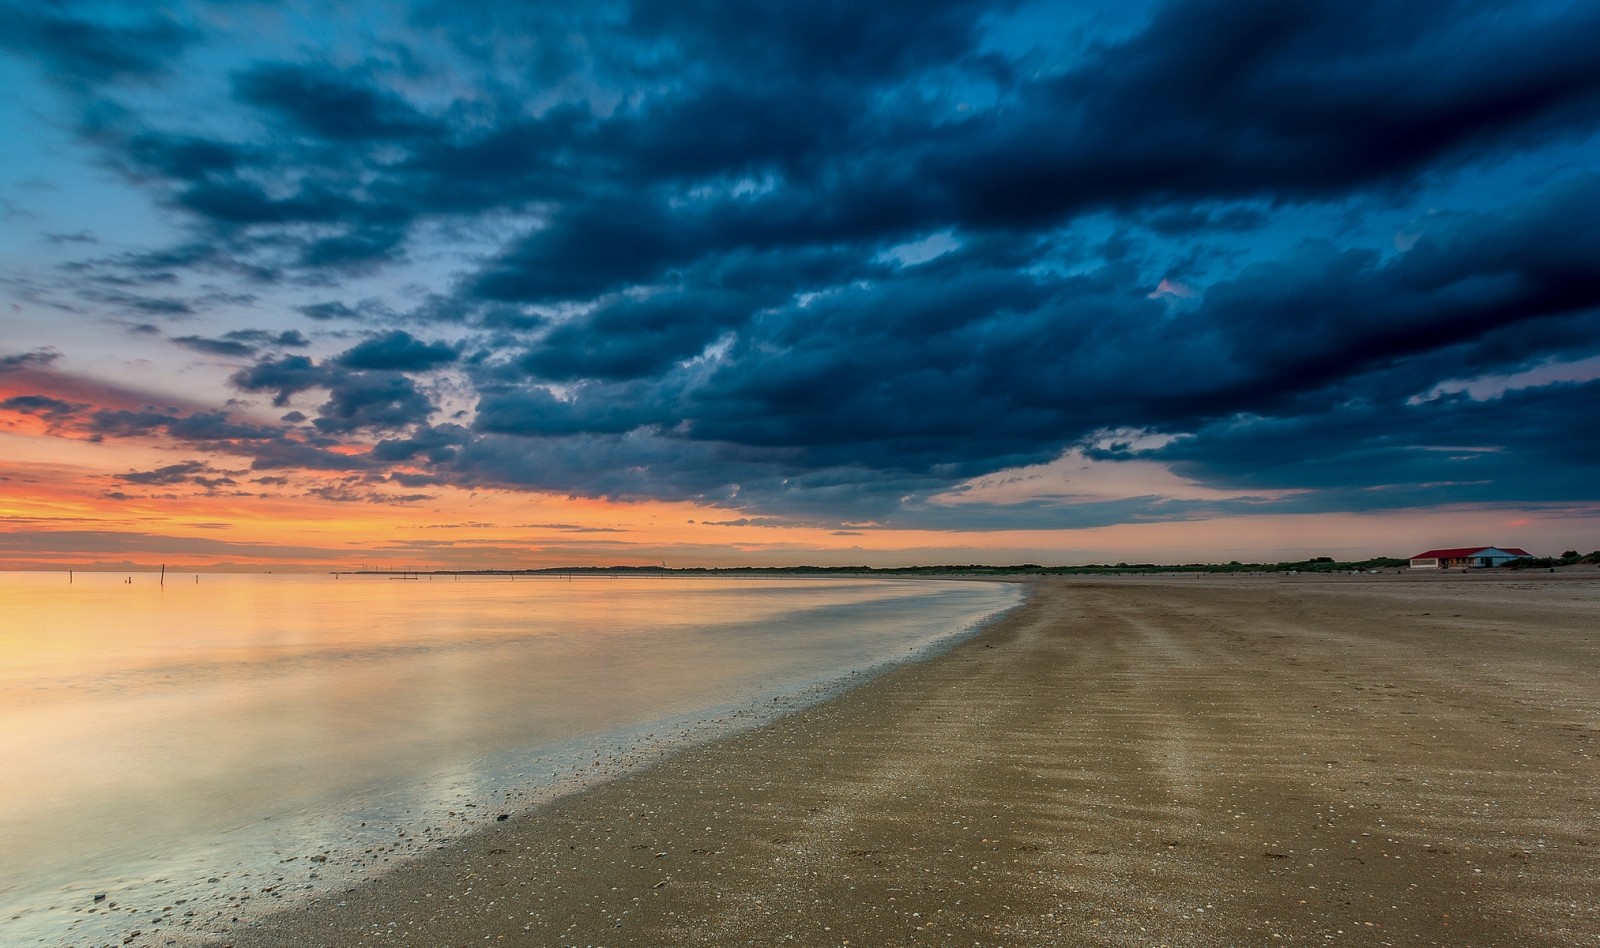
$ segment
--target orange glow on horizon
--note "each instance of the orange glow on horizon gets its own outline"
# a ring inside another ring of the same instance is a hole
[[[190,568],[417,569],[535,568],[574,565],[667,565],[671,567],[857,565],[1164,563],[1293,560],[1320,554],[1355,560],[1375,555],[1405,556],[1427,547],[1499,541],[1543,552],[1528,535],[1543,537],[1557,549],[1579,548],[1600,529],[1600,508],[1545,512],[1536,506],[1439,508],[1366,514],[1268,514],[1078,528],[948,531],[886,527],[877,523],[801,524],[770,517],[751,525],[748,511],[685,502],[604,500],[505,488],[405,487],[385,475],[425,472],[400,466],[378,474],[357,470],[253,469],[249,457],[174,445],[150,436],[101,440],[34,414],[5,410],[0,421],[0,569],[185,566]],[[1157,471],[1134,468],[1141,489],[1208,497],[1207,492]],[[1073,490],[1110,498],[1118,482],[1080,465],[1068,469]],[[988,490],[990,502],[1005,502],[999,477],[948,501],[967,502]],[[11,373],[3,391],[38,393]],[[357,458],[370,448],[357,445],[335,452]],[[56,398],[72,387],[52,388]]]

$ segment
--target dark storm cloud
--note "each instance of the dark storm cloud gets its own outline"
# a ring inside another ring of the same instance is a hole
[[[475,290],[486,299],[544,302],[589,298],[657,275],[664,267],[693,259],[694,242],[676,228],[671,217],[644,201],[605,201],[588,202],[564,210],[509,252],[478,280]]]
[[[233,387],[248,392],[271,392],[274,406],[285,407],[293,396],[312,389],[326,390],[328,398],[310,419],[311,425],[324,435],[339,436],[361,431],[392,431],[422,426],[438,408],[406,371],[421,372],[439,368],[459,359],[455,347],[441,343],[427,343],[399,330],[372,337],[320,365],[309,357],[295,355],[264,358],[229,377]],[[296,413],[301,422],[308,416]]]
[[[1498,214],[1430,218],[1411,250],[1391,257],[1310,241],[1278,260],[1251,266],[1177,313],[1137,292],[1132,275],[1112,265],[1064,279],[990,268],[984,255],[949,254],[890,281],[844,289],[752,319],[708,376],[659,361],[661,382],[578,383],[559,399],[545,386],[486,388],[475,426],[483,433],[532,437],[600,436],[541,445],[520,461],[508,447],[465,455],[505,477],[582,490],[580,472],[592,471],[588,489],[645,494],[644,481],[673,496],[709,497],[736,483],[752,504],[778,505],[803,486],[809,501],[883,509],[899,501],[890,488],[919,490],[999,468],[1046,460],[1065,447],[1118,424],[1179,432],[1245,413],[1278,412],[1286,424],[1333,401],[1386,391],[1397,405],[1443,379],[1524,370],[1557,350],[1577,356],[1600,350],[1600,259],[1592,222],[1600,219],[1600,178],[1584,175],[1538,192]],[[1362,450],[1381,427],[1379,415],[1299,444],[1306,459]],[[582,373],[553,360],[569,339],[559,330],[523,365],[545,376],[601,375],[587,352],[566,356]],[[570,337],[615,345],[653,339],[648,327]],[[1428,482],[1443,479],[1441,458],[1418,449],[1410,475]],[[626,478],[598,471],[631,452],[638,463]],[[715,460],[686,442],[745,447]],[[802,475],[849,471],[832,484],[807,484]],[[685,455],[669,461],[655,455],[676,440]],[[1333,465],[1357,482],[1374,471]],[[572,324],[590,328],[603,309]]]
[[[602,122],[583,109],[562,105],[535,119],[512,117],[476,134],[418,142],[408,160],[395,168],[395,198],[409,201],[413,206],[440,213],[475,213],[499,207],[518,207],[537,199],[572,198],[584,192],[581,170],[575,166],[581,161],[615,163],[594,150],[593,139]]]
[[[54,80],[70,87],[100,84],[128,78],[145,78],[165,73],[176,58],[198,37],[192,31],[160,15],[143,15],[134,23],[111,24],[73,15],[65,6],[25,2],[0,4],[0,17],[7,25],[0,33],[0,47],[37,61]]]
[[[1593,495],[1592,473],[1600,459],[1600,449],[1588,433],[1600,408],[1600,382],[1567,383],[1516,390],[1483,401],[1456,394],[1421,402],[1368,402],[1344,404],[1316,414],[1273,418],[1235,418],[1220,420],[1141,457],[1170,463],[1179,474],[1216,484],[1249,489],[1299,489],[1309,492],[1283,504],[1294,509],[1340,509],[1350,502],[1349,491],[1366,493],[1366,507],[1403,507],[1426,503],[1473,502],[1503,500],[1507,485],[1514,484],[1517,498],[1530,502],[1572,500]]]
[[[182,180],[200,180],[210,175],[231,173],[248,164],[260,159],[259,153],[249,147],[188,135],[170,135],[147,131],[130,136],[122,146],[122,156],[136,171]]]
[[[592,384],[572,398],[562,399],[547,387],[535,386],[504,392],[487,391],[477,406],[475,429],[489,433],[536,436],[592,433],[623,434],[643,427],[671,423],[675,418],[673,401],[644,386],[630,387]]]
[[[737,494],[728,481],[746,473],[777,479],[776,465],[743,456],[740,451],[723,446],[670,440],[646,432],[636,431],[618,435],[584,435],[538,438],[479,435],[465,445],[449,469],[457,482],[467,486],[522,486],[585,496],[631,499],[652,498],[726,500]]]
[[[670,45],[679,46],[667,59],[704,61],[710,78],[605,118],[565,105],[531,119],[509,108],[500,122],[449,124],[387,89],[371,70],[334,71],[318,63],[262,62],[234,75],[234,97],[276,131],[271,141],[236,141],[142,127],[119,136],[115,127],[98,129],[126,164],[206,227],[238,239],[246,228],[279,228],[274,262],[312,270],[397,260],[416,220],[556,200],[556,221],[533,246],[509,249],[502,272],[479,280],[486,295],[500,299],[558,298],[589,293],[606,284],[605,262],[626,254],[663,264],[726,242],[701,234],[687,242],[645,226],[652,202],[598,191],[591,176],[604,174],[639,187],[781,167],[791,174],[825,173],[832,151],[850,147],[849,132],[863,129],[853,113],[873,96],[870,80],[902,82],[943,55],[958,55],[975,40],[972,28],[985,9],[971,3],[921,10],[801,13],[774,8],[738,18],[749,25],[738,44],[691,34],[707,24],[660,11],[635,10],[633,36],[595,36],[596,45],[625,49],[612,67],[643,70]],[[827,88],[811,93],[796,73],[764,83],[749,82],[743,57],[804,63],[818,57]],[[332,236],[305,236],[288,230],[307,223],[339,228]],[[529,271],[561,258],[575,264],[541,276]],[[379,161],[366,149],[378,143],[397,150]],[[683,29],[684,34],[669,42],[658,31]],[[579,26],[601,30],[600,19]],[[770,243],[784,235],[755,235]]]
[[[386,463],[401,463],[421,458],[431,463],[442,465],[456,458],[459,448],[469,440],[470,433],[459,425],[446,424],[421,427],[410,436],[405,438],[381,440],[373,447],[372,456],[375,461]]]
[[[426,422],[437,407],[417,388],[412,378],[396,373],[356,372],[339,375],[328,384],[330,399],[319,408],[318,416],[311,422],[317,429],[327,434],[346,434],[361,430],[389,430],[409,427]]]
[[[1586,355],[1600,340],[1594,317],[1600,304],[1600,227],[1590,215],[1600,214],[1600,177],[1592,174],[1559,183],[1493,215],[1468,215],[1432,222],[1409,251],[1383,262],[1371,251],[1337,251],[1329,245],[1307,244],[1296,257],[1251,269],[1209,291],[1196,317],[1224,327],[1210,393],[1173,389],[1203,415],[1274,406],[1279,400],[1381,369],[1406,373],[1412,392],[1426,387],[1443,367],[1459,377],[1519,369],[1556,350]]]
[[[1121,417],[1126,423],[1168,426],[1233,412],[1264,409],[1371,372],[1414,370],[1404,386],[1414,393],[1437,379],[1441,366],[1466,376],[1522,368],[1555,349],[1584,354],[1595,347],[1594,310],[1600,303],[1595,277],[1600,271],[1591,214],[1600,211],[1600,177],[1586,176],[1548,188],[1495,215],[1474,215],[1431,222],[1412,250],[1389,259],[1311,241],[1278,261],[1255,265],[1211,288],[1194,309],[1166,318],[1148,301],[1117,300],[1117,286],[1095,287],[1092,280],[1069,289],[1070,314],[1036,310],[1044,319],[1008,318],[984,330],[983,342],[1001,354],[1011,380],[1000,388],[1014,398],[1031,397],[1040,408],[1059,407],[1093,425]],[[1094,400],[1073,398],[1073,388],[1097,392]],[[940,360],[919,354],[912,365],[939,365]]]
[[[261,62],[235,75],[235,98],[302,145],[284,149],[145,130],[121,145],[130,160],[177,185],[176,202],[222,228],[311,222],[341,225],[338,236],[304,239],[299,265],[310,267],[382,260],[398,251],[413,223],[424,216],[555,201],[549,221],[504,255],[473,284],[487,298],[531,300],[588,297],[717,250],[846,239],[872,241],[942,225],[975,229],[1047,225],[1080,210],[1254,196],[1272,199],[1338,196],[1351,187],[1401,184],[1427,169],[1589,131],[1600,113],[1600,72],[1584,41],[1600,23],[1590,12],[1501,24],[1470,4],[1226,3],[1171,3],[1130,39],[1097,45],[1065,72],[1026,72],[979,48],[991,4],[740,6],[736,17],[637,3],[624,27],[579,22],[600,46],[621,49],[611,67],[646,75],[650,61],[677,69],[673,86],[603,118],[566,105],[531,120],[508,109],[501,122],[452,124],[385,88],[371,70],[337,72],[315,63]],[[1008,99],[1008,106],[953,118],[905,89],[947,74]],[[776,190],[741,201],[662,203],[686,186],[776,175]],[[375,161],[366,148],[380,142],[399,149],[398,160]],[[628,181],[633,188],[617,194],[606,180]],[[267,190],[262,175],[292,186]]]
[[[454,347],[444,343],[426,343],[401,330],[395,330],[369,339],[342,353],[334,359],[335,363],[348,368],[405,371],[424,371],[456,361],[459,355]]]
[[[552,380],[639,378],[659,374],[680,360],[696,356],[725,331],[746,321],[752,313],[750,297],[708,291],[657,296],[642,300],[617,300],[604,304],[585,316],[560,324],[520,361],[533,375]]]
[[[230,378],[230,382],[239,389],[253,392],[268,391],[275,392],[273,404],[282,407],[296,393],[327,384],[328,372],[307,356],[290,355],[279,358],[261,360],[254,365],[235,374]]]
[[[322,269],[326,268],[359,271],[375,269],[382,263],[394,261],[400,256],[406,237],[405,227],[388,224],[367,226],[353,226],[336,235],[318,239],[307,244],[299,255],[299,263],[307,268]]]
[[[235,95],[241,102],[279,115],[288,126],[316,139],[336,141],[375,141],[437,135],[445,130],[439,122],[426,118],[399,96],[372,88],[369,80],[338,75],[328,70],[283,63],[265,63],[246,70],[235,76]]]
[[[680,99],[656,104],[627,120],[608,125],[598,142],[607,151],[627,156],[633,175],[664,180],[695,180],[710,176],[756,175],[780,169],[785,175],[806,176],[827,158],[829,148],[846,144],[861,89],[834,89],[828,97],[812,94],[788,81],[757,84],[729,77],[718,79]]]
[[[1015,5],[958,0],[915,4],[796,4],[773,0],[734,4],[718,0],[694,0],[682,3],[666,0],[647,0],[632,5],[630,25],[645,39],[678,47],[683,61],[705,61],[734,75],[757,76],[767,73],[785,77],[814,74],[828,80],[853,84],[893,82],[927,68],[941,65],[972,52],[976,22]]]
[[[278,195],[257,184],[237,179],[196,182],[178,194],[177,202],[187,209],[217,225],[228,227],[293,224],[331,224],[358,214],[360,207],[348,194],[334,191],[331,181],[312,181],[304,184],[292,194]]]
[[[1164,208],[1141,219],[1141,223],[1158,233],[1171,236],[1183,236],[1199,232],[1218,231],[1247,231],[1259,229],[1268,223],[1270,216],[1264,209],[1249,207],[1208,208],[1192,206],[1180,206]]]
[[[323,272],[359,272],[402,260],[409,227],[420,210],[404,199],[384,198],[362,186],[362,178],[374,174],[370,159],[340,150],[347,144],[338,138],[305,140],[317,133],[292,124],[262,141],[250,142],[150,129],[119,114],[106,119],[87,117],[85,135],[108,142],[108,161],[140,185],[152,189],[167,206],[187,213],[195,238],[162,250],[126,256],[111,262],[144,276],[164,265],[233,271],[260,282],[277,283],[287,275],[306,279]],[[267,117],[269,126],[290,120],[275,112]]]
[[[1590,9],[1508,23],[1496,8],[1464,3],[1390,4],[1202,0],[1169,4],[1134,38],[1097,48],[1080,68],[1018,89],[1023,104],[962,125],[929,153],[926,180],[950,182],[945,190],[962,220],[1014,226],[1037,223],[1086,207],[1135,207],[1159,201],[1255,196],[1296,199],[1342,196],[1350,188],[1408,183],[1419,172],[1592,132],[1600,115],[1600,67],[1585,38],[1600,27],[1600,12]]]
[[[1547,458],[1552,470],[1528,496],[1582,495],[1573,455],[1552,455],[1519,432],[1569,433],[1591,398],[1583,386],[1546,386],[1489,398],[1427,397],[1441,382],[1512,373],[1600,352],[1600,178],[1580,169],[1600,129],[1600,11],[1586,6],[1176,0],[1112,34],[1095,21],[1034,15],[1030,37],[990,35],[1017,7],[974,3],[817,4],[636,1],[607,7],[432,5],[411,11],[428,40],[358,60],[302,54],[239,62],[226,88],[238,121],[205,127],[96,107],[83,117],[84,136],[191,231],[170,247],[85,263],[98,306],[179,318],[214,304],[161,288],[201,272],[332,296],[333,281],[447,260],[452,272],[351,304],[328,298],[283,307],[307,319],[384,330],[323,361],[283,352],[306,342],[249,331],[172,340],[210,355],[253,360],[230,381],[283,407],[306,392],[327,393],[320,407],[284,416],[308,442],[233,432],[259,467],[420,465],[437,482],[541,488],[588,495],[701,500],[764,514],[969,527],[995,510],[924,503],[965,478],[1050,459],[1124,428],[1182,436],[1154,453],[1097,448],[1105,460],[1147,456],[1243,489],[1309,488],[1290,504],[1358,504],[1349,492],[1373,484],[1488,483],[1450,495],[1482,499],[1514,488],[1512,459]],[[1010,507],[1003,518],[1069,525],[1194,516],[1266,502],[1253,497],[1208,506],[1140,498],[1065,511],[1042,503]],[[219,415],[95,414],[105,433],[237,425]],[[358,436],[378,444],[358,461],[337,449]],[[35,25],[11,43],[53,50]],[[1451,443],[1493,447],[1453,461]],[[140,72],[109,60],[102,77]]]
[[[488,298],[538,301],[591,296],[634,282],[648,282],[707,253],[774,245],[897,239],[940,225],[976,230],[1050,227],[1079,212],[1107,208],[1180,211],[1193,202],[1255,198],[1307,200],[1344,197],[1351,189],[1401,186],[1428,170],[1592,132],[1600,115],[1600,70],[1584,38],[1600,26],[1600,13],[1491,31],[1483,13],[1460,3],[1397,10],[1385,5],[1187,2],[1167,6],[1145,30],[1125,42],[1097,47],[1082,65],[1061,75],[1010,80],[1014,104],[959,121],[928,123],[923,116],[889,114],[867,128],[858,119],[866,107],[825,79],[856,76],[857,62],[810,48],[802,36],[750,33],[770,58],[801,57],[823,79],[757,111],[807,129],[829,124],[807,120],[839,95],[858,120],[839,136],[696,169],[686,176],[783,174],[776,190],[747,199],[667,208],[649,191],[568,202],[545,224],[489,266],[472,289]],[[663,111],[658,121],[648,111],[615,119],[595,145],[660,137],[693,143],[704,138],[703,125]],[[647,164],[633,170],[645,182],[663,184],[688,174],[669,146],[621,148],[622,157]],[[739,138],[747,148],[783,143],[788,136],[752,129]],[[1226,227],[1251,226],[1255,216],[1238,209],[1218,219]]]

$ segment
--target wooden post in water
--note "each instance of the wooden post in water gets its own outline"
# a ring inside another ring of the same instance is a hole
[[[165,563],[161,564],[160,577],[159,584],[164,586]]]
[[[73,571],[69,569],[69,584],[73,584]]]

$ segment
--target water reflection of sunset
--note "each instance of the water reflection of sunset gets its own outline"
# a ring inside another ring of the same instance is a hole
[[[532,796],[615,744],[651,734],[656,742],[736,709],[745,724],[811,689],[919,651],[1018,599],[1015,587],[999,584],[819,579],[658,579],[466,577],[395,582],[381,576],[168,574],[164,588],[146,575],[9,573],[0,574],[0,823],[0,851],[29,857],[0,861],[0,940],[8,944],[106,943],[101,938],[64,938],[65,925],[126,922],[115,913],[91,920],[67,909],[110,887],[123,904],[199,904],[219,894],[203,880],[241,872],[285,872],[285,854],[335,851],[327,867],[359,868],[374,846],[464,831],[504,807],[510,792]]]

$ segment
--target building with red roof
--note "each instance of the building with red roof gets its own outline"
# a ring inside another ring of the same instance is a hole
[[[1410,558],[1410,569],[1481,568],[1499,566],[1517,559],[1532,558],[1532,554],[1519,548],[1501,548],[1490,546],[1431,550],[1420,553]]]

